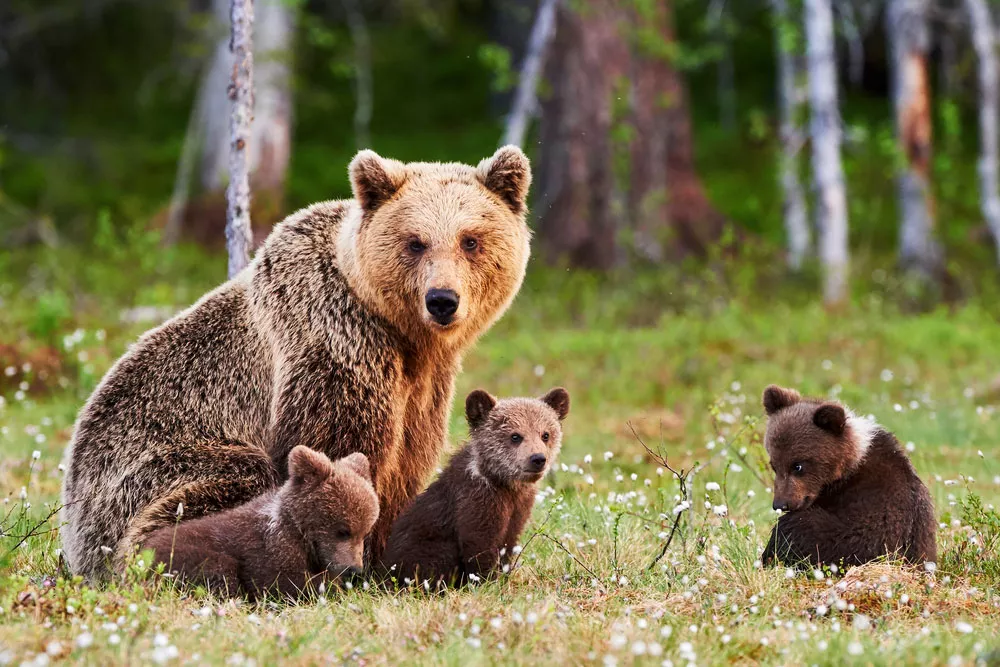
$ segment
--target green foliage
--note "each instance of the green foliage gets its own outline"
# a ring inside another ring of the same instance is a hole
[[[495,92],[504,92],[513,88],[517,81],[517,76],[512,67],[510,50],[500,45],[490,43],[481,45],[478,52],[479,60],[488,71],[492,73],[493,79],[491,87]]]

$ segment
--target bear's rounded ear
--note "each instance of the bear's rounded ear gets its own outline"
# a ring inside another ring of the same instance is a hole
[[[767,387],[764,392],[762,402],[767,414],[771,415],[784,408],[791,406],[801,401],[801,396],[795,389],[788,389],[772,384]]]
[[[842,406],[832,403],[827,403],[820,406],[813,415],[813,421],[816,426],[836,436],[842,436],[846,427],[847,417],[846,412]]]
[[[570,405],[570,398],[567,390],[561,387],[556,387],[551,390],[540,399],[555,411],[560,421],[564,420],[569,411]]]
[[[304,445],[298,445],[290,452],[288,462],[289,478],[293,484],[297,485],[317,483],[326,479],[332,472],[332,464],[327,456]]]
[[[495,398],[487,392],[481,389],[475,390],[468,395],[466,401],[466,417],[470,428],[475,429],[482,425],[490,412],[495,406],[497,402]]]
[[[345,465],[354,472],[371,483],[373,481],[371,471],[371,467],[367,456],[359,452],[357,452],[340,459],[340,463]]]
[[[501,198],[516,215],[524,214],[526,207],[526,201],[532,178],[529,160],[519,147],[512,145],[507,145],[498,149],[492,156],[481,161],[477,167],[478,178],[486,188]]]
[[[349,175],[354,196],[364,211],[373,211],[395,194],[405,181],[405,168],[403,164],[395,160],[383,158],[373,151],[365,149],[360,151],[352,160],[349,167]]]

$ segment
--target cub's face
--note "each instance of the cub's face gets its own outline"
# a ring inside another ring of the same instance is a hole
[[[422,338],[429,336],[449,340],[461,340],[473,337],[490,326],[508,306],[521,285],[529,254],[529,231],[525,221],[525,203],[531,178],[529,162],[519,149],[507,146],[475,167],[457,164],[416,163],[406,164],[382,158],[370,151],[361,151],[349,166],[353,189],[361,210],[352,233],[341,236],[355,244],[345,253],[354,257],[355,266],[347,272],[353,288],[383,316],[407,333]]]
[[[475,390],[466,399],[466,414],[480,472],[501,480],[533,483],[539,481],[553,464],[561,446],[561,423],[569,411],[569,396],[564,388],[555,388],[539,399],[514,398],[498,401],[485,391]]]
[[[795,391],[771,385],[764,391],[763,403],[768,416],[765,444],[775,476],[773,504],[774,510],[795,511],[807,508],[814,502],[826,486],[842,478],[862,458],[865,434],[858,432],[862,421],[848,414],[845,408],[836,403],[805,400]]]
[[[286,511],[302,532],[313,568],[317,571],[326,570],[335,577],[358,574],[363,568],[364,541],[373,528],[379,512],[378,500],[372,485],[369,462],[363,454],[357,453],[332,462],[325,455],[303,446],[296,446],[289,455],[289,485],[282,499]]]

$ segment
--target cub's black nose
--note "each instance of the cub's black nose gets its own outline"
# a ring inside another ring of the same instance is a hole
[[[533,454],[529,459],[529,466],[532,471],[536,472],[540,472],[544,467],[546,463],[546,459],[545,455],[539,454]]]
[[[438,323],[444,325],[451,323],[458,308],[459,302],[459,297],[457,293],[451,290],[439,289],[432,289],[427,292],[425,299],[425,303],[427,311],[434,319]]]
[[[787,502],[783,501],[779,501],[775,500],[772,504],[772,508],[777,511],[778,509],[783,511],[787,510],[788,506]]]

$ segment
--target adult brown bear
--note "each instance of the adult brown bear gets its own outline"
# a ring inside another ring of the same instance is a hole
[[[382,510],[367,549],[369,558],[380,555],[394,517],[423,486],[444,445],[454,383],[463,352],[508,308],[522,282],[530,250],[525,203],[531,178],[528,160],[518,148],[504,147],[475,167],[452,163],[399,163],[362,150],[349,166],[354,199],[316,204],[279,223],[247,269],[168,322],[144,335],[109,371],[80,414],[66,457],[67,471],[63,489],[63,551],[73,572],[102,579],[153,531],[176,520],[177,506],[183,502],[183,520],[245,503],[285,478],[290,449],[302,443],[335,459],[360,451],[368,457]]]

